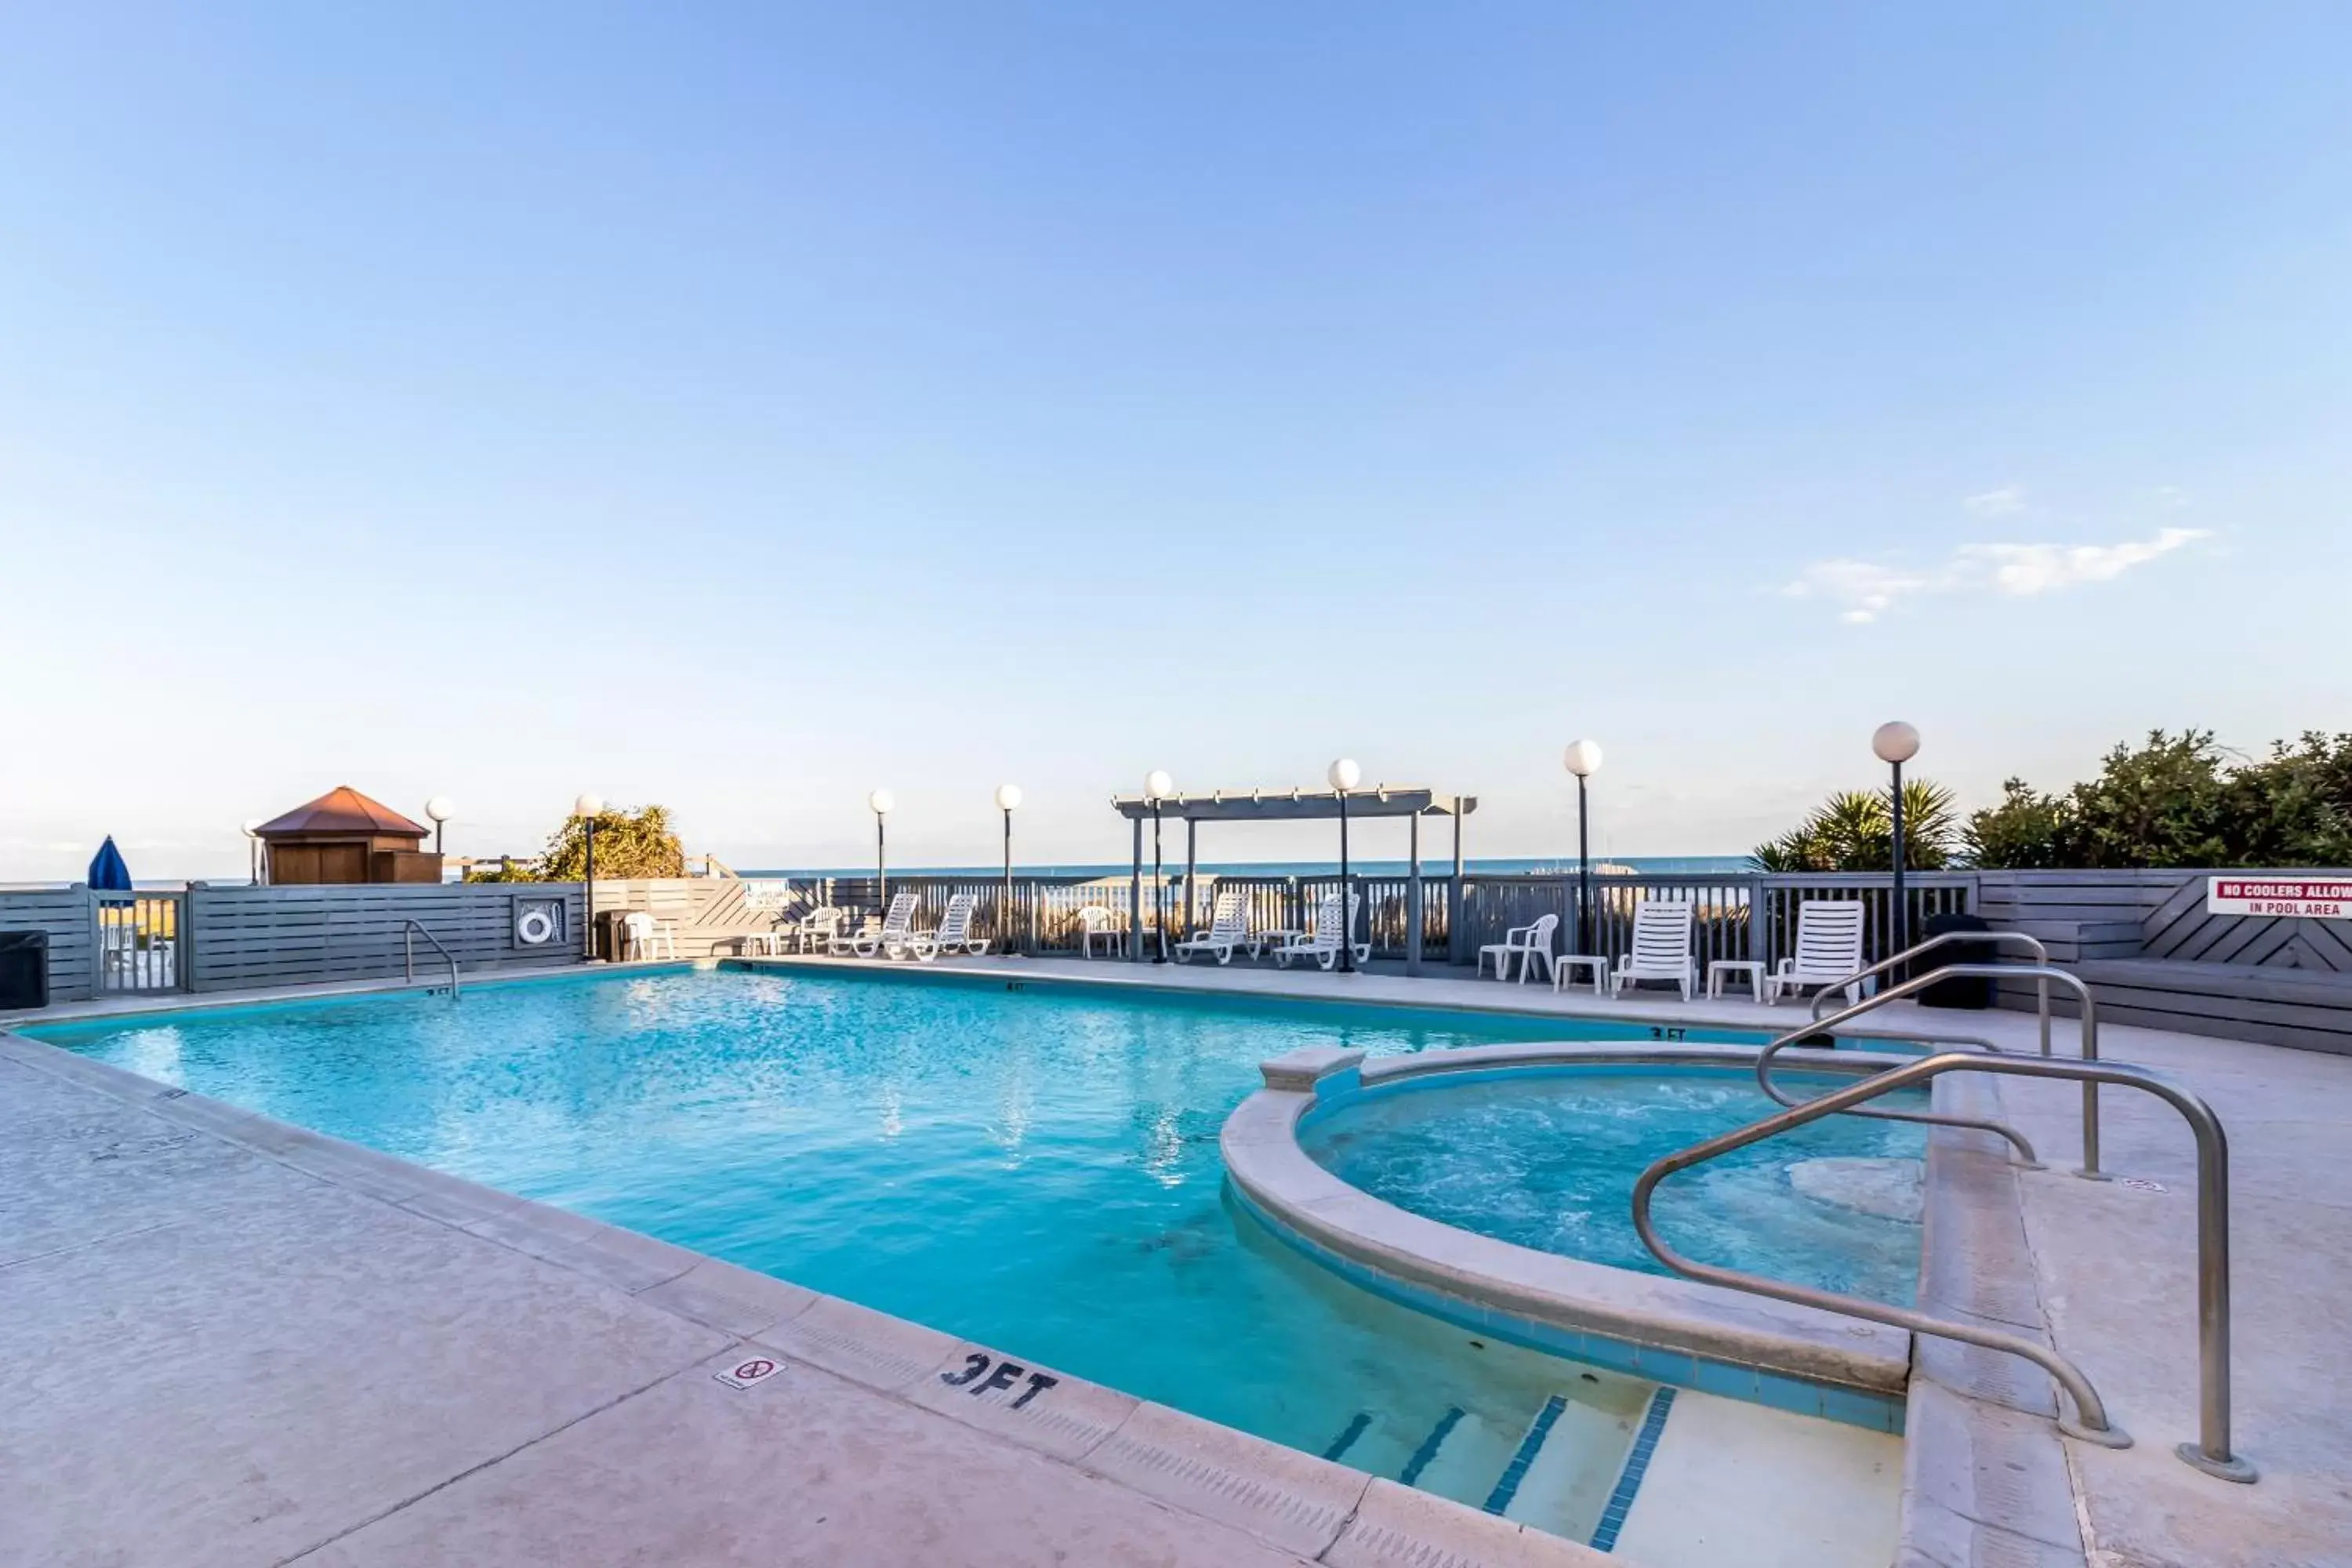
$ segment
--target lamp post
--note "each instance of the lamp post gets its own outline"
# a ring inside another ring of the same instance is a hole
[[[1003,881],[1001,905],[999,940],[1000,951],[1008,955],[1013,952],[1012,922],[1013,919],[1013,812],[1023,803],[1023,792],[1018,785],[1008,783],[998,785],[994,799],[1003,816]]]
[[[263,847],[258,833],[263,819],[254,818],[243,822],[241,830],[249,841],[249,879],[255,886],[262,885],[262,858]]]
[[[1902,766],[1918,752],[1920,742],[1919,731],[1911,724],[1899,721],[1882,724],[1874,733],[1872,746],[1875,756],[1891,766],[1892,881],[1891,953],[1901,952],[1908,946],[1907,912],[1905,880],[1906,855]]]
[[[1360,769],[1354,760],[1341,757],[1329,763],[1326,776],[1337,797],[1339,826],[1341,917],[1341,940],[1338,963],[1341,973],[1353,973],[1353,911],[1350,898],[1347,804],[1349,792],[1360,782]]]
[[[876,789],[869,794],[867,804],[877,821],[877,905],[882,906],[886,916],[887,900],[887,850],[885,834],[885,819],[895,805],[894,795],[887,789]]]
[[[1174,792],[1172,777],[1164,770],[1155,769],[1147,775],[1143,791],[1152,809],[1154,882],[1153,904],[1155,942],[1153,963],[1167,963],[1167,945],[1165,940],[1165,897],[1160,836],[1162,799]]]
[[[587,961],[595,959],[594,932],[595,919],[593,885],[594,870],[593,849],[595,825],[604,809],[604,803],[601,797],[592,793],[583,793],[577,796],[573,805],[573,815],[583,820],[585,837],[585,876],[583,883],[585,917],[583,937]]]
[[[1578,918],[1575,951],[1580,954],[1593,954],[1587,799],[1587,780],[1601,767],[1602,749],[1590,739],[1579,739],[1566,747],[1562,764],[1577,780],[1579,848]]]
[[[437,795],[428,800],[425,807],[426,816],[435,825],[436,855],[443,854],[445,848],[445,836],[446,824],[454,815],[455,805],[448,796]]]

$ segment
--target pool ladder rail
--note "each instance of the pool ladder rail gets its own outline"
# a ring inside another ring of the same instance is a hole
[[[404,949],[405,979],[412,984],[415,981],[414,943],[415,937],[421,934],[446,963],[448,969],[448,994],[453,1001],[457,998],[459,992],[459,973],[457,963],[453,954],[430,931],[414,919],[405,919],[404,922]]]
[[[1900,981],[1772,1040],[1758,1054],[1757,1075],[1766,1093],[1784,1108],[1771,1115],[1664,1157],[1646,1167],[1635,1183],[1632,1205],[1634,1227],[1648,1250],[1669,1269],[1696,1280],[2021,1356],[2042,1367],[2067,1392],[2074,1412],[2058,1424],[2070,1436],[2116,1448],[2130,1446],[2085,1374],[2070,1360],[2023,1336],[1698,1262],[1676,1252],[1658,1237],[1650,1210],[1655,1188],[1669,1175],[1833,1114],[1848,1112],[1986,1131],[2006,1138],[2019,1152],[2021,1169],[2042,1169],[2023,1135],[2000,1123],[1870,1107],[1867,1102],[1954,1071],[2077,1081],[2084,1087],[2084,1175],[2100,1180],[2097,1093],[2104,1083],[2140,1089],[2169,1104],[2188,1122],[2197,1145],[2200,1438],[2175,1447],[2179,1458],[2225,1481],[2252,1483],[2258,1472],[2231,1447],[2228,1152],[2225,1131],[2210,1107],[2194,1092],[2156,1070],[2098,1059],[2095,1004],[2080,978],[2043,963],[2025,964],[1951,963]],[[2041,996],[2042,1056],[1945,1050],[1809,1100],[1796,1100],[1771,1079],[1774,1059],[1785,1048],[1952,977],[2034,978]],[[2053,981],[2076,991],[2081,1006],[2083,1057],[2072,1061],[2049,1056],[2048,985]],[[2016,936],[2040,948],[2021,933],[1968,932],[1933,938],[1822,991],[1824,995],[1951,942]]]

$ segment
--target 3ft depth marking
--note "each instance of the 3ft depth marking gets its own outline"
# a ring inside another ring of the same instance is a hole
[[[1010,1409],[1020,1410],[1041,1394],[1057,1385],[1060,1379],[1041,1372],[1032,1372],[1024,1365],[1009,1359],[1001,1360],[982,1352],[967,1354],[963,1371],[940,1373],[940,1381],[947,1385],[961,1387],[975,1396],[992,1391],[1008,1390],[1025,1376],[1028,1384],[1010,1404]]]

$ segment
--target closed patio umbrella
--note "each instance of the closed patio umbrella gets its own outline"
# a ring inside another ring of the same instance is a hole
[[[91,889],[104,891],[130,891],[134,887],[128,868],[112,837],[108,836],[89,865],[87,879]]]

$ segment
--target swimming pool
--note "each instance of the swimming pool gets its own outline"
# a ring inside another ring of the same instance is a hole
[[[1192,996],[968,979],[727,967],[469,986],[458,1001],[411,992],[40,1027],[26,1032],[154,1079],[731,1260],[1304,1449],[1486,1506],[1531,1431],[1577,1432],[1576,1453],[1507,1500],[1511,1514],[1580,1540],[1602,1506],[1647,1405],[1650,1385],[1480,1337],[1369,1296],[1316,1267],[1227,1205],[1216,1137],[1226,1114],[1256,1087],[1259,1062],[1308,1044],[1358,1047],[1376,1056],[1503,1041],[1651,1037],[1654,1029],[1500,1015]]]

